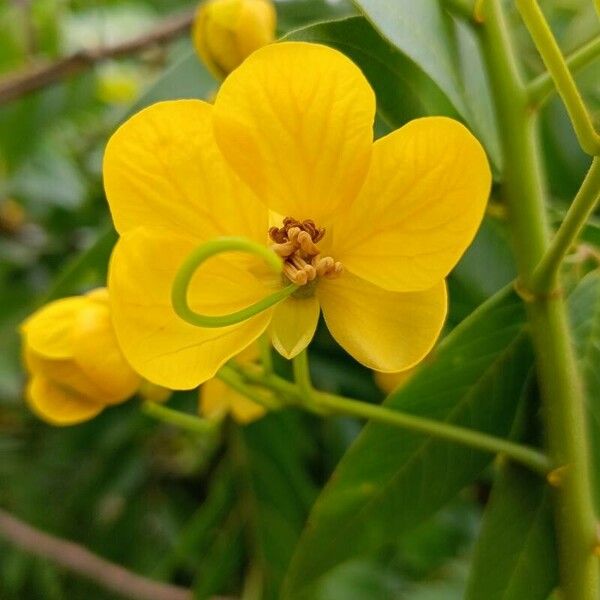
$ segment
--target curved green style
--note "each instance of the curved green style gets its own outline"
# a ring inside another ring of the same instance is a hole
[[[224,327],[243,322],[280,302],[297,290],[298,286],[291,284],[251,305],[243,309],[229,314],[212,316],[197,313],[191,309],[188,303],[187,292],[192,278],[197,269],[208,259],[221,253],[238,251],[253,254],[263,259],[276,273],[280,274],[282,270],[282,261],[274,252],[265,246],[243,237],[220,237],[202,244],[189,255],[180,268],[175,277],[171,291],[171,301],[176,314],[185,321],[197,327],[212,328]]]

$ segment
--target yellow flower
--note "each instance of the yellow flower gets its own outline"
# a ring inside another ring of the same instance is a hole
[[[45,306],[29,317],[21,327],[24,357],[30,376],[26,392],[26,398],[31,409],[44,420],[56,425],[68,425],[78,423],[94,417],[108,405],[120,403],[132,395],[140,385],[140,377],[129,366],[118,347],[109,312],[107,291],[103,287],[84,296],[70,297],[55,301]]]
[[[199,397],[199,413],[208,418],[218,418],[229,413],[239,424],[247,424],[260,418],[266,413],[266,408],[242,395],[217,378],[213,378],[204,383],[200,388]],[[255,363],[259,357],[259,351],[258,344],[253,344],[235,358],[239,364]]]
[[[200,5],[194,21],[192,36],[196,51],[212,73],[219,79],[223,79],[243,62],[246,57],[259,48],[272,42],[275,36],[276,18],[275,8],[271,0],[208,0]]]
[[[373,143],[374,94],[360,70],[342,54],[325,46],[302,43],[282,43],[266,46],[249,57],[221,86],[214,106],[195,99],[158,103],[130,118],[109,140],[104,161],[105,188],[119,237],[111,262],[109,288],[116,332],[125,356],[146,379],[173,389],[189,389],[211,378],[223,364],[269,329],[274,347],[289,359],[305,348],[313,336],[321,309],[332,336],[356,359],[374,370],[390,372],[405,370],[419,362],[431,349],[445,320],[447,301],[444,279],[472,240],[482,218],[492,178],[482,146],[462,124],[444,117],[419,118]],[[222,328],[197,328],[177,316],[171,304],[171,290],[176,273],[196,246],[218,236],[234,235],[273,247],[285,261],[284,275],[274,278],[257,258],[232,253],[211,258],[195,273],[187,294],[192,310],[211,316],[240,310],[294,281],[300,286],[293,296],[241,323]]]

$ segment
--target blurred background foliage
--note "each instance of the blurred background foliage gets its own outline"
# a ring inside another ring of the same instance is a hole
[[[0,105],[0,505],[42,530],[82,543],[100,555],[147,576],[193,588],[199,599],[219,593],[250,599],[275,599],[310,506],[361,426],[351,419],[320,419],[291,411],[271,415],[243,429],[230,423],[214,435],[200,436],[153,422],[139,412],[136,399],[109,410],[88,424],[57,430],[37,420],[23,405],[17,326],[24,317],[43,302],[104,284],[108,257],[114,240],[101,183],[101,157],[108,136],[128,115],[156,100],[181,97],[210,98],[218,85],[194,56],[189,36],[182,35],[170,43],[115,60],[104,61],[56,85]],[[471,34],[446,14],[462,75],[458,99],[410,54],[394,47],[346,0],[280,0],[277,4],[280,35],[331,44],[346,53],[361,66],[378,94],[378,136],[421,114],[446,114],[465,119],[484,141],[497,173],[501,171],[489,94]],[[369,557],[344,563],[323,580],[314,600],[451,600],[463,597],[468,566],[490,485],[486,474],[440,512],[397,541]],[[2,0],[0,4],[0,77],[62,57],[77,50],[115,44],[134,37],[196,4],[179,0]],[[514,277],[504,206],[494,197],[479,236],[450,278],[451,303],[448,331]],[[0,540],[0,599],[106,599],[114,597],[96,585],[21,552]],[[560,101],[553,97],[541,114],[543,149],[555,217],[559,219],[581,181],[586,165]],[[316,386],[374,402],[383,397],[370,372],[355,364],[321,328],[310,351]],[[599,33],[592,3],[585,0],[547,0],[543,5],[566,52]],[[531,77],[541,72],[541,63],[519,20],[513,15],[525,65]],[[577,75],[591,107],[600,106],[600,78],[596,67]],[[175,394],[173,405],[194,413],[198,398],[195,392]],[[600,243],[600,220],[590,223],[584,238],[590,249]],[[585,248],[582,261],[569,267],[574,282],[586,271]]]

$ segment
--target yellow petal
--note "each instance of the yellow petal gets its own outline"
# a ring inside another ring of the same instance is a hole
[[[245,424],[249,423],[262,417],[266,412],[265,408],[233,390],[219,379],[215,378],[204,383],[201,388],[199,394],[200,406],[200,411],[202,415],[208,418],[217,418],[229,413],[238,423]]]
[[[198,100],[180,100],[157,103],[139,112],[122,125],[108,142],[104,159],[104,184],[116,229],[121,233],[139,226],[168,228],[176,232],[190,233],[201,240],[220,235],[241,235],[264,242],[268,226],[268,215],[264,208],[232,172],[217,149],[212,132],[211,105]]]
[[[52,302],[46,305],[26,319],[21,328],[26,340],[26,344],[37,353],[49,358],[60,359],[72,357],[72,330],[75,317],[78,312],[86,303],[85,297],[69,297]]]
[[[77,393],[58,386],[42,375],[34,375],[29,382],[26,391],[26,399],[33,412],[50,424],[63,426],[76,424],[91,419],[102,411],[105,405],[91,400]]]
[[[472,241],[482,219],[491,184],[490,170],[483,148],[470,132],[458,122],[444,117],[430,117],[415,120],[376,142],[374,146],[372,163],[366,182],[354,204],[336,220],[333,236],[334,256],[344,264],[345,268],[383,288],[396,291],[413,291],[429,289],[447,275]]]
[[[260,336],[267,326],[271,317],[270,309],[240,324],[216,329],[195,327],[187,323],[174,313],[171,303],[171,289],[173,280],[183,261],[195,247],[194,241],[173,234],[139,228],[124,235],[116,245],[110,264],[109,285],[112,318],[121,350],[134,369],[149,381],[171,389],[190,389],[213,377],[222,364],[237,354]],[[245,263],[237,264],[233,258],[221,256],[209,259],[196,273],[189,290],[190,305],[196,312],[213,315],[226,314],[244,308],[274,291],[251,274]]]
[[[313,44],[290,42],[269,45],[258,50],[227,78],[219,90],[214,109],[215,131],[217,142],[224,155],[240,176],[271,209],[283,215],[301,219],[310,218],[322,222],[329,220],[336,208],[351,201],[357,194],[368,168],[372,144],[372,128],[375,111],[375,99],[371,88],[359,69],[342,54],[328,47]]]
[[[274,311],[273,318],[270,329],[272,344],[279,353],[287,359],[291,359],[305,349],[312,339],[316,330],[320,309],[318,300],[314,296],[307,298],[289,298],[277,305]]]
[[[359,362],[372,369],[387,372],[402,371],[413,366],[423,359],[433,346],[443,326],[447,308],[446,288],[443,280],[430,290],[404,293],[390,292],[377,287],[349,273],[335,280],[324,280],[319,283],[317,291],[327,326],[337,342]]]
[[[113,402],[123,401],[135,393],[141,382],[141,378],[130,366],[126,361],[118,345],[112,324],[108,305],[106,301],[90,301],[87,306],[80,310],[75,321],[73,337],[73,348],[74,360],[86,375],[99,387],[106,391],[106,398]]]
[[[104,404],[118,402],[120,398],[116,397],[89,378],[86,374],[73,359],[49,359],[26,347],[24,351],[25,361],[28,371],[34,375],[40,375],[62,388],[89,399],[90,401]]]

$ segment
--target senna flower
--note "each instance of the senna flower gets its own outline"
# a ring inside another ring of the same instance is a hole
[[[272,0],[208,0],[200,5],[193,23],[192,37],[196,51],[211,72],[218,79],[222,79],[241,64],[246,57],[259,48],[272,42],[275,36],[276,14]]]
[[[248,424],[264,416],[266,412],[265,407],[253,401],[230,387],[225,383],[217,378],[213,378],[203,384],[199,392],[199,411],[205,418],[220,418],[226,414],[230,414],[235,421],[241,424]],[[260,354],[258,344],[252,344],[235,358],[239,364],[251,364],[257,362]]]
[[[134,393],[140,384],[140,378],[128,364],[119,349],[110,318],[107,289],[103,288],[95,290],[84,296],[69,297],[49,303],[29,317],[21,327],[24,358],[30,377],[26,391],[26,400],[33,411],[41,418],[54,425],[70,425],[93,418],[107,406],[123,402]]]
[[[110,138],[104,160],[104,183],[114,222],[120,236],[111,260],[109,286],[116,333],[126,358],[145,378],[170,388],[191,388],[213,377],[218,368],[268,330],[275,348],[288,359],[303,350],[313,337],[321,309],[331,334],[355,359],[374,370],[392,372],[411,368],[429,352],[440,332],[448,308],[444,279],[471,242],[482,218],[492,179],[483,147],[461,123],[444,117],[419,118],[373,143],[374,94],[360,70],[345,55],[325,46],[303,43],[281,43],[265,46],[250,56],[222,85],[213,106],[195,99],[158,103],[133,116]],[[211,316],[242,310],[275,292],[287,298],[241,322],[218,328],[196,327],[176,313],[171,301],[171,288],[182,265],[199,245],[219,236],[242,236],[273,251],[283,260],[283,272],[275,277],[256,257],[245,254],[218,254],[196,269],[186,293],[191,310]]]

